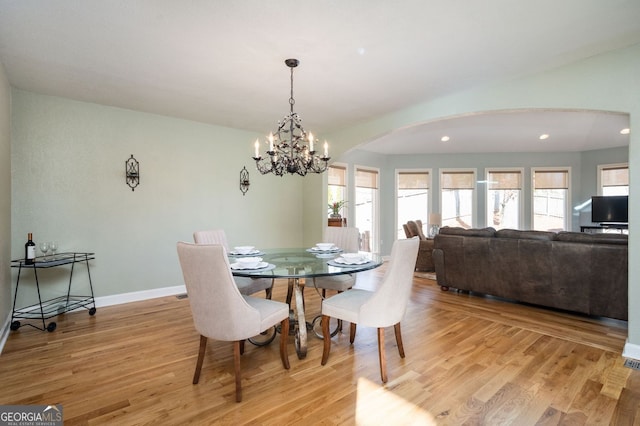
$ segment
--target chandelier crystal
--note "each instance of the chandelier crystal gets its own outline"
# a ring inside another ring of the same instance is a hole
[[[328,145],[325,140],[321,157],[315,149],[318,143],[311,133],[307,133],[302,126],[302,120],[293,109],[295,102],[293,95],[293,70],[300,62],[296,59],[286,59],[285,64],[290,68],[291,78],[290,113],[278,122],[276,133],[271,133],[264,144],[268,144],[267,157],[260,156],[260,141],[256,138],[255,145],[255,154],[253,158],[256,162],[257,169],[262,174],[272,173],[279,176],[286,174],[297,174],[304,177],[307,173],[321,173],[327,170],[329,158],[328,153]]]

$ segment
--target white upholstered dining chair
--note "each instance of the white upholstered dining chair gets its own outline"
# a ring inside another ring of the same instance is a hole
[[[272,291],[274,282],[274,278],[261,278],[239,277],[233,277],[240,292],[245,295],[250,295],[258,292],[264,290],[267,299],[271,299]],[[193,233],[194,242],[197,244],[219,244],[223,246],[228,253],[229,250],[228,241],[224,230],[220,229],[215,229],[213,230],[197,231]]]
[[[332,243],[343,250],[343,252],[359,252],[359,230],[355,227],[325,227],[323,242]],[[326,294],[325,290],[333,290],[341,292],[353,287],[356,282],[356,274],[345,274],[328,277],[317,277],[312,280],[315,287],[323,290],[323,296]]]
[[[404,316],[410,295],[413,279],[413,274],[419,246],[419,239],[415,237],[410,239],[397,240],[393,244],[390,261],[382,281],[378,288],[374,291],[358,289],[351,289],[324,300],[322,304],[322,324],[324,345],[321,364],[325,365],[328,359],[331,345],[331,337],[329,333],[329,318],[337,318],[351,323],[350,332],[350,343],[354,342],[357,324],[377,328],[380,371],[382,382],[387,383],[386,360],[384,346],[384,327],[393,326],[400,356],[405,357],[400,328],[400,322]]]
[[[200,347],[192,384],[198,383],[203,362],[208,338],[223,341],[233,341],[235,381],[237,402],[242,401],[240,363],[240,356],[244,351],[244,340],[281,323],[280,357],[284,368],[289,369],[287,342],[289,326],[289,307],[285,303],[242,295],[234,282],[227,256],[222,245],[202,245],[180,242],[176,245],[195,327],[200,335]]]

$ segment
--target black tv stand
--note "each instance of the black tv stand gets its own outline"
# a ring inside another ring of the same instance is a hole
[[[622,230],[628,230],[628,223],[601,223],[597,225],[590,225],[580,226],[580,232],[585,232],[585,230],[598,230],[613,229]]]

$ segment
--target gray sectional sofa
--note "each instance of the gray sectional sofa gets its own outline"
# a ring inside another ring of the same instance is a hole
[[[433,259],[438,283],[443,289],[453,288],[492,295],[518,301],[597,316],[626,320],[628,311],[628,236],[624,234],[591,234],[572,232],[561,232],[525,231],[506,229],[497,231],[493,228],[469,229],[444,227],[434,239]]]

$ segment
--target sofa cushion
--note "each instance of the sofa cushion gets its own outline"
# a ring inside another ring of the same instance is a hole
[[[460,227],[447,227],[440,228],[439,233],[449,235],[457,235],[465,237],[471,236],[478,237],[494,237],[496,231],[494,228],[490,227],[479,229],[467,229]]]
[[[575,242],[593,244],[609,244],[628,245],[628,235],[624,234],[617,234],[601,233],[593,234],[577,232],[561,232],[557,234],[556,240],[566,242]]]
[[[526,239],[530,240],[553,241],[556,237],[556,233],[552,232],[544,231],[529,230],[501,229],[496,232],[496,238]]]

